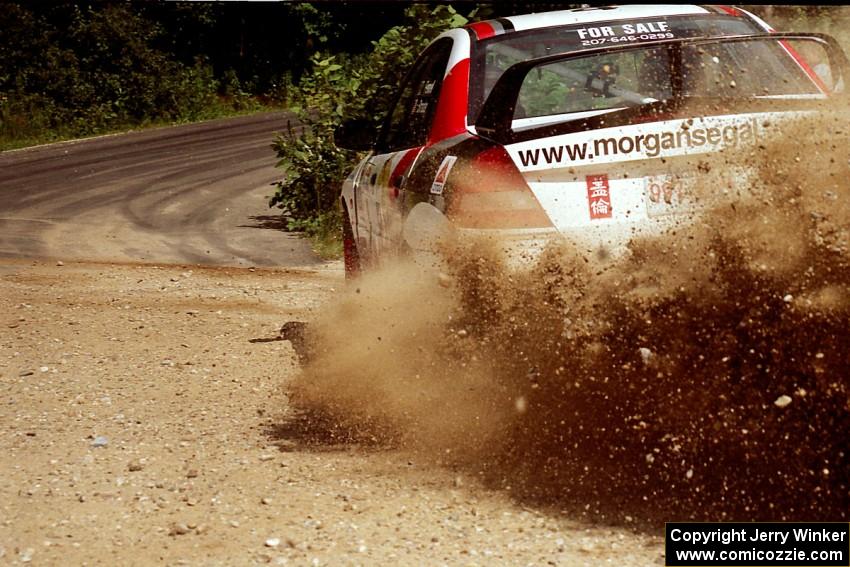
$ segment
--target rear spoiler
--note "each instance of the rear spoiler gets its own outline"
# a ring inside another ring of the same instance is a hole
[[[826,48],[832,69],[839,71],[838,76],[850,81],[850,64],[844,52],[835,39],[829,35],[816,33],[767,33],[759,34],[712,37],[705,37],[658,40],[614,46],[586,49],[532,59],[517,63],[508,68],[497,81],[483,106],[475,123],[476,132],[502,143],[510,141],[515,110],[520,89],[526,77],[531,70],[542,65],[605,53],[609,53],[665,47],[670,50],[672,95],[674,101],[682,98],[682,62],[681,51],[683,46],[691,45],[762,40],[812,40],[822,43]],[[850,85],[846,85],[843,95],[847,95]]]

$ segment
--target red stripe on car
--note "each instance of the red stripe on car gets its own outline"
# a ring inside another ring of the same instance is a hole
[[[468,90],[470,63],[468,58],[457,63],[448,73],[444,79],[428,142],[429,145],[462,133],[466,131],[466,120],[468,104]]]
[[[809,77],[815,84],[822,93],[826,94],[830,91],[821,79],[802,57],[787,41],[783,40],[779,42],[785,50],[795,61],[800,67]]]
[[[730,16],[741,17],[742,13],[736,8],[730,6],[722,5],[718,6],[718,8]]]
[[[388,193],[391,198],[397,198],[400,190],[399,183],[401,178],[407,171],[421,150],[421,147],[417,147],[406,151],[397,164],[391,174],[388,186]]]
[[[488,22],[477,22],[469,25],[468,28],[472,30],[476,35],[479,40],[482,40],[494,36],[496,32],[495,28]]]

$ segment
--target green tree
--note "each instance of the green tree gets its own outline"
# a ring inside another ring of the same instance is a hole
[[[4,7],[0,21],[4,36],[0,45],[0,135],[7,140],[49,131],[62,135],[80,136],[98,132],[117,124],[138,124],[157,119],[193,119],[215,104],[218,85],[208,64],[200,59],[191,67],[178,62],[169,54],[154,46],[163,33],[162,27],[129,4],[80,5],[76,4],[59,4],[40,11],[17,4],[9,4]]]

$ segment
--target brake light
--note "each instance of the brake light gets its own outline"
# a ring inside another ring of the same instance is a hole
[[[457,227],[468,228],[494,229],[503,228],[542,228],[553,227],[552,223],[504,148],[494,147],[482,152],[472,159],[465,168],[456,168],[453,176],[451,200],[447,212],[448,216]]]

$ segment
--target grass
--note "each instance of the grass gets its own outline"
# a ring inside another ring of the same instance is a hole
[[[306,222],[301,223],[304,235],[311,241],[313,251],[320,257],[325,260],[338,259],[342,257],[343,251],[342,231],[340,213],[337,211],[330,211],[314,218]]]
[[[319,257],[325,260],[338,259],[342,257],[343,253],[343,244],[339,234],[327,232],[320,236],[314,235],[309,235],[313,249]]]

